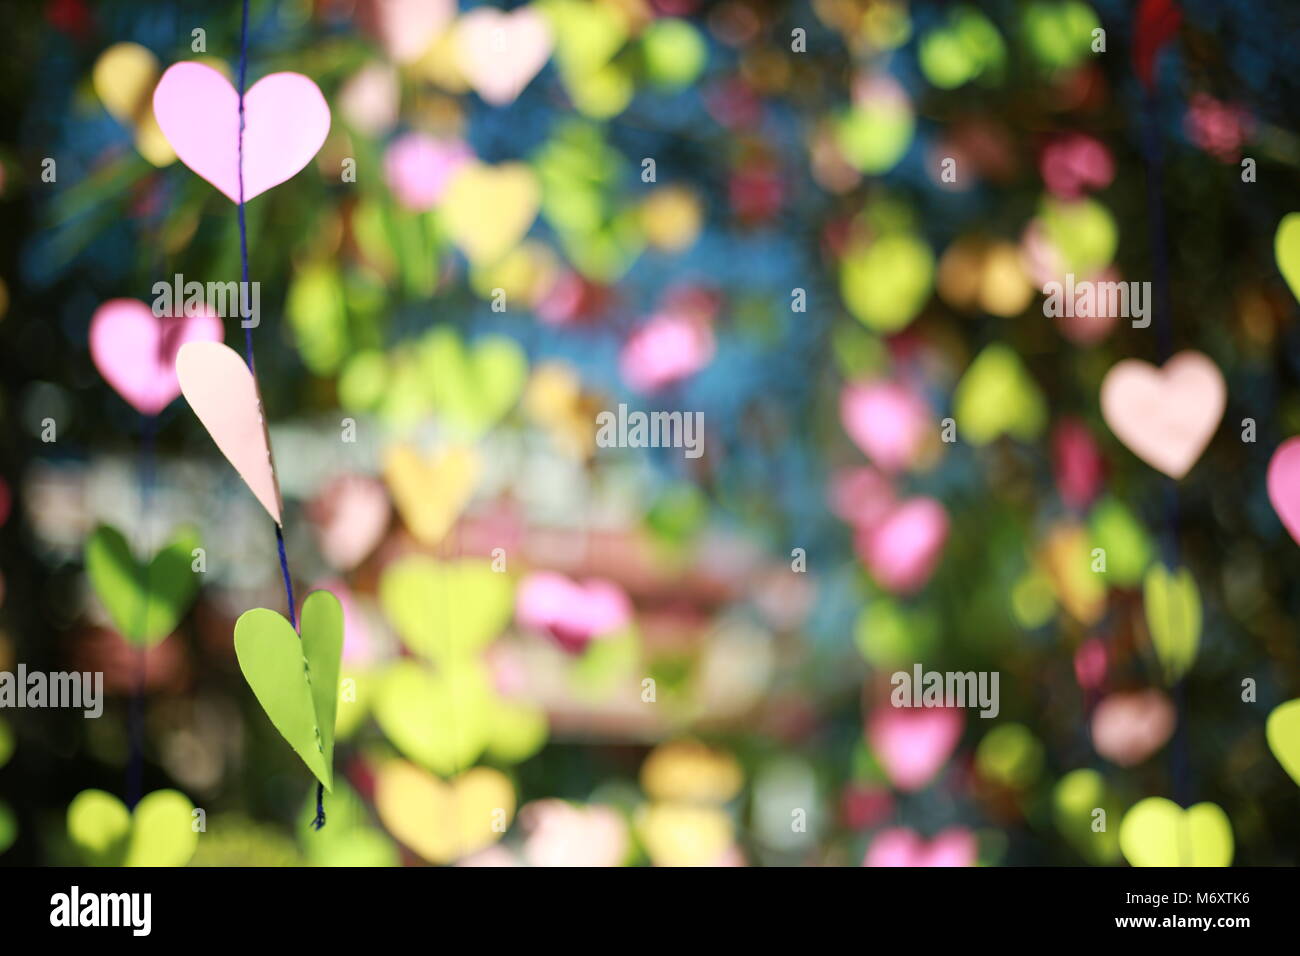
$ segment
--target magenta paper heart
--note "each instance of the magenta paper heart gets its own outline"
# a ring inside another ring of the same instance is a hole
[[[444,141],[419,132],[404,135],[396,139],[386,152],[384,161],[386,180],[400,203],[412,211],[425,211],[434,207],[441,198],[454,174],[474,156],[465,144],[459,141]]]
[[[952,827],[940,832],[928,843],[913,830],[901,826],[880,831],[873,839],[862,864],[867,867],[969,867],[975,865],[978,853],[977,841],[973,833],[962,827]]]
[[[1213,436],[1223,415],[1226,403],[1226,386],[1219,368],[1204,353],[1184,351],[1174,356],[1160,369],[1138,359],[1124,359],[1110,369],[1101,385],[1101,407],[1104,419],[1115,434],[1132,452],[1148,464],[1172,478],[1181,479],[1197,461]]]
[[[1078,418],[1068,416],[1063,418],[1052,432],[1052,455],[1057,488],[1063,502],[1070,508],[1081,509],[1089,505],[1102,488],[1104,464],[1100,451],[1086,424]]]
[[[89,337],[92,358],[99,372],[121,397],[144,415],[155,416],[180,395],[181,390],[175,369],[176,354],[184,343],[195,341],[221,342],[224,334],[222,321],[210,313],[156,317],[148,305],[136,299],[120,298],[107,301],[98,308],[91,319]]]
[[[652,318],[648,323],[633,334],[623,347],[619,361],[621,374],[628,385],[641,392],[651,392],[692,375],[710,362],[714,352],[714,337],[708,324],[694,318],[672,314],[660,314]]]
[[[518,621],[525,628],[550,633],[564,649],[571,652],[581,652],[592,639],[610,634],[625,627],[632,618],[631,603],[621,588],[609,581],[590,579],[580,584],[554,572],[537,572],[527,576],[520,585],[516,600]]]
[[[350,571],[369,555],[382,538],[390,520],[391,506],[383,484],[376,479],[355,475],[343,475],[330,480],[307,506],[308,515],[314,526],[320,551],[330,565],[341,571]]]
[[[953,708],[898,708],[885,704],[875,709],[868,722],[867,737],[874,754],[894,786],[905,791],[919,790],[931,781],[949,758],[961,735],[964,722],[962,712]]]
[[[873,525],[858,528],[854,541],[857,553],[878,584],[892,593],[913,594],[927,583],[938,563],[948,536],[949,524],[946,512],[940,503],[931,498],[911,498],[899,504]]]
[[[1122,767],[1130,767],[1143,762],[1168,741],[1174,730],[1177,718],[1175,708],[1166,695],[1154,688],[1140,691],[1112,693],[1103,699],[1094,710],[1091,721],[1091,735],[1097,754]]]
[[[1300,435],[1287,440],[1275,450],[1269,465],[1267,475],[1267,488],[1271,503],[1294,540],[1300,544]]]
[[[257,385],[243,358],[223,343],[191,342],[181,347],[176,360],[176,371],[185,398],[220,450],[277,524],[281,524],[282,504]]]
[[[828,490],[828,499],[831,510],[840,518],[857,528],[872,528],[881,522],[897,504],[890,481],[881,473],[873,467],[862,466],[854,468],[842,469],[833,472]]]
[[[905,386],[889,382],[849,384],[841,391],[840,406],[841,420],[846,433],[877,466],[888,472],[896,472],[913,464],[922,448],[926,434],[931,425],[929,411],[924,401]]]
[[[157,122],[180,160],[237,204],[241,199],[239,172],[239,99],[237,91],[223,75],[214,69],[198,62],[180,62],[167,69],[154,91],[153,104]],[[245,202],[301,172],[321,148],[330,129],[330,110],[316,83],[301,74],[286,72],[266,76],[246,91],[244,99],[243,164],[242,198]]]

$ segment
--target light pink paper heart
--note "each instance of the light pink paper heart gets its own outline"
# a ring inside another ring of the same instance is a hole
[[[1094,710],[1091,722],[1091,734],[1095,748],[1099,755],[1122,767],[1130,767],[1143,762],[1168,741],[1174,730],[1177,718],[1175,708],[1166,695],[1154,688],[1140,691],[1112,693],[1102,700]]]
[[[854,539],[857,553],[878,584],[892,593],[909,594],[916,592],[927,583],[940,560],[949,530],[949,523],[946,512],[940,503],[931,498],[911,498],[892,508],[876,523],[858,528]]]
[[[438,203],[454,175],[473,155],[467,145],[459,141],[444,141],[419,132],[405,134],[394,141],[387,150],[384,161],[386,180],[401,204],[414,211],[425,211],[432,208]]]
[[[522,855],[529,865],[536,867],[611,867],[621,865],[629,849],[628,828],[622,815],[612,807],[597,804],[577,806],[560,799],[545,799],[531,802],[520,811],[519,820],[527,835],[522,850]]]
[[[243,358],[225,344],[211,342],[190,342],[181,347],[175,363],[182,393],[218,447],[276,523],[281,524],[282,504],[257,385]]]
[[[847,385],[841,393],[840,404],[841,420],[847,434],[876,465],[887,472],[896,472],[913,464],[922,447],[930,422],[929,410],[924,402],[908,388],[892,382],[870,382]]]
[[[375,23],[382,45],[389,56],[397,63],[408,63],[419,59],[430,47],[435,37],[450,21],[456,10],[455,0],[370,0],[374,5]]]
[[[391,514],[391,506],[383,483],[375,479],[357,475],[341,475],[329,481],[309,503],[307,511],[315,529],[318,545],[327,562],[340,571],[349,571],[365,559],[380,541],[388,526]]]
[[[100,373],[122,398],[143,414],[156,415],[181,394],[175,367],[176,356],[182,345],[192,341],[221,342],[224,333],[221,319],[209,313],[156,317],[149,306],[139,300],[120,298],[106,301],[95,312],[90,322],[89,339],[92,358]]]
[[[1267,475],[1267,487],[1270,500],[1275,510],[1294,540],[1300,544],[1300,435],[1287,440],[1275,450],[1269,465]]]
[[[154,92],[153,105],[157,122],[180,160],[236,203],[240,202],[239,153],[240,135],[239,94],[226,78],[214,69],[198,62],[179,62],[165,71]],[[244,99],[243,164],[242,198],[245,202],[298,174],[319,151],[330,129],[330,110],[316,83],[301,74],[286,72],[266,76],[246,91]]]
[[[978,853],[978,845],[974,834],[962,827],[952,827],[940,832],[928,843],[918,834],[909,828],[899,827],[882,830],[874,837],[868,850],[863,865],[867,867],[970,867],[976,864]]]
[[[553,43],[550,27],[543,15],[527,7],[506,13],[487,7],[479,7],[461,17],[456,26],[454,38],[456,62],[462,74],[484,101],[499,106],[513,102],[549,59]]]
[[[1125,359],[1113,366],[1102,381],[1100,398],[1103,417],[1116,436],[1136,455],[1154,468],[1175,479],[1181,479],[1197,461],[1212,438],[1223,415],[1226,403],[1226,386],[1219,368],[1204,353],[1185,351],[1174,356],[1160,369],[1138,359]]]
[[[526,577],[519,587],[516,599],[518,621],[523,627],[548,633],[568,652],[581,652],[592,639],[608,635],[625,627],[633,617],[631,603],[622,589],[610,581],[593,579],[578,583],[554,572],[536,572]]]
[[[897,708],[885,703],[875,709],[868,722],[867,735],[871,747],[887,776],[898,789],[909,791],[919,790],[931,781],[949,758],[961,735],[964,722],[962,712],[953,708]]]
[[[714,338],[708,323],[691,316],[663,313],[655,316],[631,336],[622,349],[619,360],[621,375],[628,385],[640,392],[652,392],[694,374],[710,362],[714,353]]]

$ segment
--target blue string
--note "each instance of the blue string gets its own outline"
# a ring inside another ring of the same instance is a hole
[[[239,129],[238,140],[238,168],[239,202],[237,207],[240,238],[241,267],[243,290],[247,290],[250,281],[243,179],[243,153],[245,122],[244,96],[246,87],[249,8],[249,0],[243,0],[240,39],[239,81],[238,90]],[[282,526],[277,522],[275,528],[279,561],[287,599],[289,622],[297,630],[296,610]],[[253,345],[252,327],[245,318],[241,323],[244,329],[246,362],[251,372],[256,376]],[[324,826],[326,819],[323,804],[323,785],[318,782],[316,797],[316,816],[311,825],[316,831]]]

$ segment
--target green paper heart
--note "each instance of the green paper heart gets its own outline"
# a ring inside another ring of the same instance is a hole
[[[193,828],[193,804],[184,794],[171,789],[154,791],[140,800],[133,813],[115,796],[102,790],[90,789],[77,794],[67,809],[67,828],[69,837],[88,864],[95,866],[183,866],[191,860],[198,843],[198,834]]]
[[[467,559],[443,563],[424,556],[412,556],[393,562],[382,575],[379,588],[380,604],[407,647],[430,660],[445,661],[475,653],[499,636],[509,622],[513,604],[513,589],[509,578],[503,573],[493,571],[489,562]]]
[[[1102,548],[1107,556],[1107,577],[1115,584],[1130,587],[1140,582],[1153,557],[1152,543],[1146,531],[1125,505],[1113,498],[1108,497],[1097,503],[1089,516],[1089,527],[1092,537],[1092,546]]]
[[[1153,646],[1162,665],[1166,685],[1176,683],[1191,667],[1197,655],[1202,625],[1202,608],[1198,590],[1189,570],[1183,566],[1172,574],[1158,561],[1147,572],[1143,587],[1145,614]]]
[[[1025,790],[1036,780],[1045,763],[1045,752],[1042,745],[1026,726],[1016,723],[1003,723],[991,730],[980,742],[976,751],[976,766],[983,779],[995,781],[1011,789]]]
[[[1300,698],[1281,704],[1270,713],[1266,725],[1266,736],[1270,749],[1277,760],[1296,783],[1300,786]]]
[[[18,830],[17,819],[10,808],[4,801],[0,801],[0,856],[17,840]]]
[[[85,548],[85,565],[91,584],[118,632],[131,644],[144,647],[156,645],[174,631],[197,592],[200,580],[192,569],[192,550],[200,545],[197,533],[191,528],[183,528],[153,558],[146,568],[137,561],[123,535],[110,525],[99,525],[88,538]]]
[[[1277,264],[1294,297],[1300,300],[1300,212],[1292,212],[1283,217],[1279,224],[1275,234],[1274,250]]]
[[[1061,257],[1061,274],[1074,273],[1080,278],[1093,276],[1113,262],[1118,245],[1118,228],[1114,218],[1107,208],[1095,200],[1083,199],[1070,201],[1048,198],[1041,204],[1039,215],[1046,237]]]
[[[498,761],[511,764],[520,762],[532,756],[539,751],[546,741],[549,729],[545,711],[531,704],[498,699],[492,709],[491,722],[491,735],[487,750],[491,757]]]
[[[1108,865],[1117,861],[1120,854],[1118,831],[1110,822],[1120,818],[1119,804],[1109,791],[1101,774],[1093,769],[1079,769],[1066,774],[1054,787],[1052,799],[1054,819],[1061,834],[1090,862],[1099,865]],[[1094,816],[1097,809],[1104,811],[1105,817]]]
[[[1124,856],[1133,867],[1165,866],[1225,867],[1231,865],[1234,844],[1231,823],[1222,809],[1213,803],[1201,803],[1184,810],[1172,801],[1159,797],[1150,797],[1139,802],[1126,813],[1120,826],[1119,841]]]
[[[1045,427],[1047,414],[1042,394],[1014,351],[1004,344],[995,343],[988,346],[976,357],[959,382],[954,393],[954,410],[957,426],[963,438],[977,446],[988,444],[1004,434],[1026,441],[1035,439]]]
[[[275,727],[326,789],[332,789],[332,764],[343,637],[343,611],[337,598],[328,591],[317,591],[308,596],[301,607],[301,639],[286,619],[271,609],[257,608],[246,612],[236,621],[234,643],[241,670],[258,700]]]
[[[454,330],[441,326],[425,336],[419,344],[418,358],[434,407],[447,422],[476,436],[486,432],[512,408],[522,393],[528,374],[528,362],[521,348],[510,338],[503,336],[485,336],[468,349]]]
[[[868,245],[859,244],[850,248],[841,264],[840,275],[841,294],[850,312],[868,327],[879,332],[896,332],[910,323],[925,303],[931,292],[934,273],[934,258],[929,246],[922,240],[908,233],[895,233],[882,236]]]
[[[435,673],[426,666],[410,659],[397,662],[382,679],[373,709],[376,720],[387,738],[407,757],[421,766],[443,776],[450,776],[473,764],[491,741],[493,733],[493,695],[486,672],[477,660],[461,659]]]

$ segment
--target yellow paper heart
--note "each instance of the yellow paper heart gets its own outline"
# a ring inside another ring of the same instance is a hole
[[[535,220],[540,206],[541,190],[537,177],[529,166],[518,162],[507,163],[494,167],[472,161],[465,165],[454,177],[448,186],[441,209],[443,222],[452,239],[474,266],[487,266],[499,261],[519,243]]]
[[[1159,797],[1149,797],[1134,805],[1125,815],[1119,830],[1120,847],[1126,859],[1133,867],[1172,866],[1224,867],[1230,866],[1233,856],[1233,837],[1231,823],[1222,809],[1213,803],[1199,803],[1185,810],[1172,801]]]
[[[125,42],[113,45],[102,52],[92,69],[92,83],[97,95],[109,113],[120,122],[134,131],[136,147],[143,157],[155,166],[164,167],[175,161],[176,155],[157,124],[152,107],[152,95],[160,74],[160,65],[153,53],[139,44]]]
[[[434,863],[449,863],[497,842],[509,827],[515,811],[515,794],[511,781],[498,771],[485,767],[474,768],[446,782],[404,761],[391,761],[380,768],[376,780],[375,803],[380,819],[391,834],[427,861]]]
[[[658,866],[709,866],[717,864],[732,844],[733,830],[731,820],[724,811],[712,807],[670,802],[653,804],[642,808],[637,817],[637,830],[653,863]]]
[[[403,521],[414,537],[423,544],[431,547],[439,543],[454,524],[472,495],[480,473],[480,461],[473,449],[462,446],[450,446],[428,460],[410,445],[399,445],[389,449],[385,457],[384,476]]]

